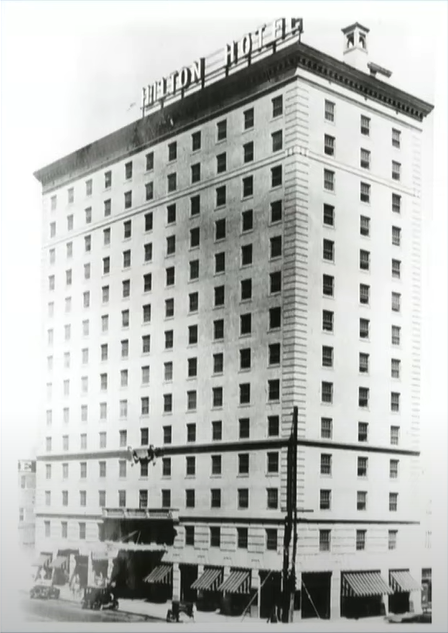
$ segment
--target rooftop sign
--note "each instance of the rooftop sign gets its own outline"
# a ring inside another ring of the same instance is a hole
[[[274,20],[271,24],[264,24],[255,31],[245,35],[239,40],[226,45],[223,51],[213,54],[206,58],[202,58],[143,88],[142,93],[142,114],[158,103],[163,107],[164,103],[184,97],[188,93],[202,88],[250,64],[256,59],[276,52],[277,48],[300,36],[303,31],[303,20],[299,18],[282,18]]]

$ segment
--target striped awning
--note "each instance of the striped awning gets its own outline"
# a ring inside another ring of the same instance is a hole
[[[50,567],[56,569],[62,568],[63,566],[67,561],[67,557],[63,556],[58,556],[51,562]]]
[[[52,556],[47,554],[40,554],[37,560],[34,562],[32,566],[36,567],[40,567],[45,565],[46,564],[51,560]]]
[[[245,570],[232,570],[228,578],[219,586],[217,590],[222,593],[241,594],[250,594],[250,585],[251,583],[250,572]]]
[[[205,591],[217,591],[220,584],[222,584],[223,570],[222,568],[210,568],[205,570],[201,576],[191,585],[191,589]]]
[[[344,597],[356,597],[381,595],[385,594],[389,595],[394,593],[382,577],[380,572],[361,572],[343,573],[343,585],[342,589]]]
[[[148,576],[143,580],[147,583],[158,584],[171,584],[171,579],[172,565],[162,565],[154,568]]]
[[[390,571],[390,584],[394,592],[399,593],[415,591],[421,591],[422,587],[417,583],[407,570],[402,570],[398,571]]]

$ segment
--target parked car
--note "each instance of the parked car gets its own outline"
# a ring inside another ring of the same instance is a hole
[[[185,613],[189,618],[192,618],[194,613],[193,603],[175,600],[173,600],[171,609],[168,609],[166,617],[166,622],[179,622],[179,617],[181,613]]]
[[[96,610],[103,609],[110,609],[115,610],[119,608],[119,603],[114,594],[109,587],[104,588],[98,587],[86,587],[84,590],[84,595],[81,601],[81,605],[83,609],[92,609]]]
[[[30,598],[32,599],[36,598],[43,599],[58,599],[60,595],[60,590],[56,587],[51,585],[37,584],[32,587],[30,591]]]

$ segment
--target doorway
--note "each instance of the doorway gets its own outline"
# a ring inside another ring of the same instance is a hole
[[[301,600],[302,619],[310,618],[330,619],[331,582],[331,572],[325,572],[319,573],[302,573]]]

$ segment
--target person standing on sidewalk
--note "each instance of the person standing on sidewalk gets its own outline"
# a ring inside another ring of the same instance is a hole
[[[192,621],[195,622],[196,610],[197,612],[196,604],[194,601],[192,605],[191,615]]]

